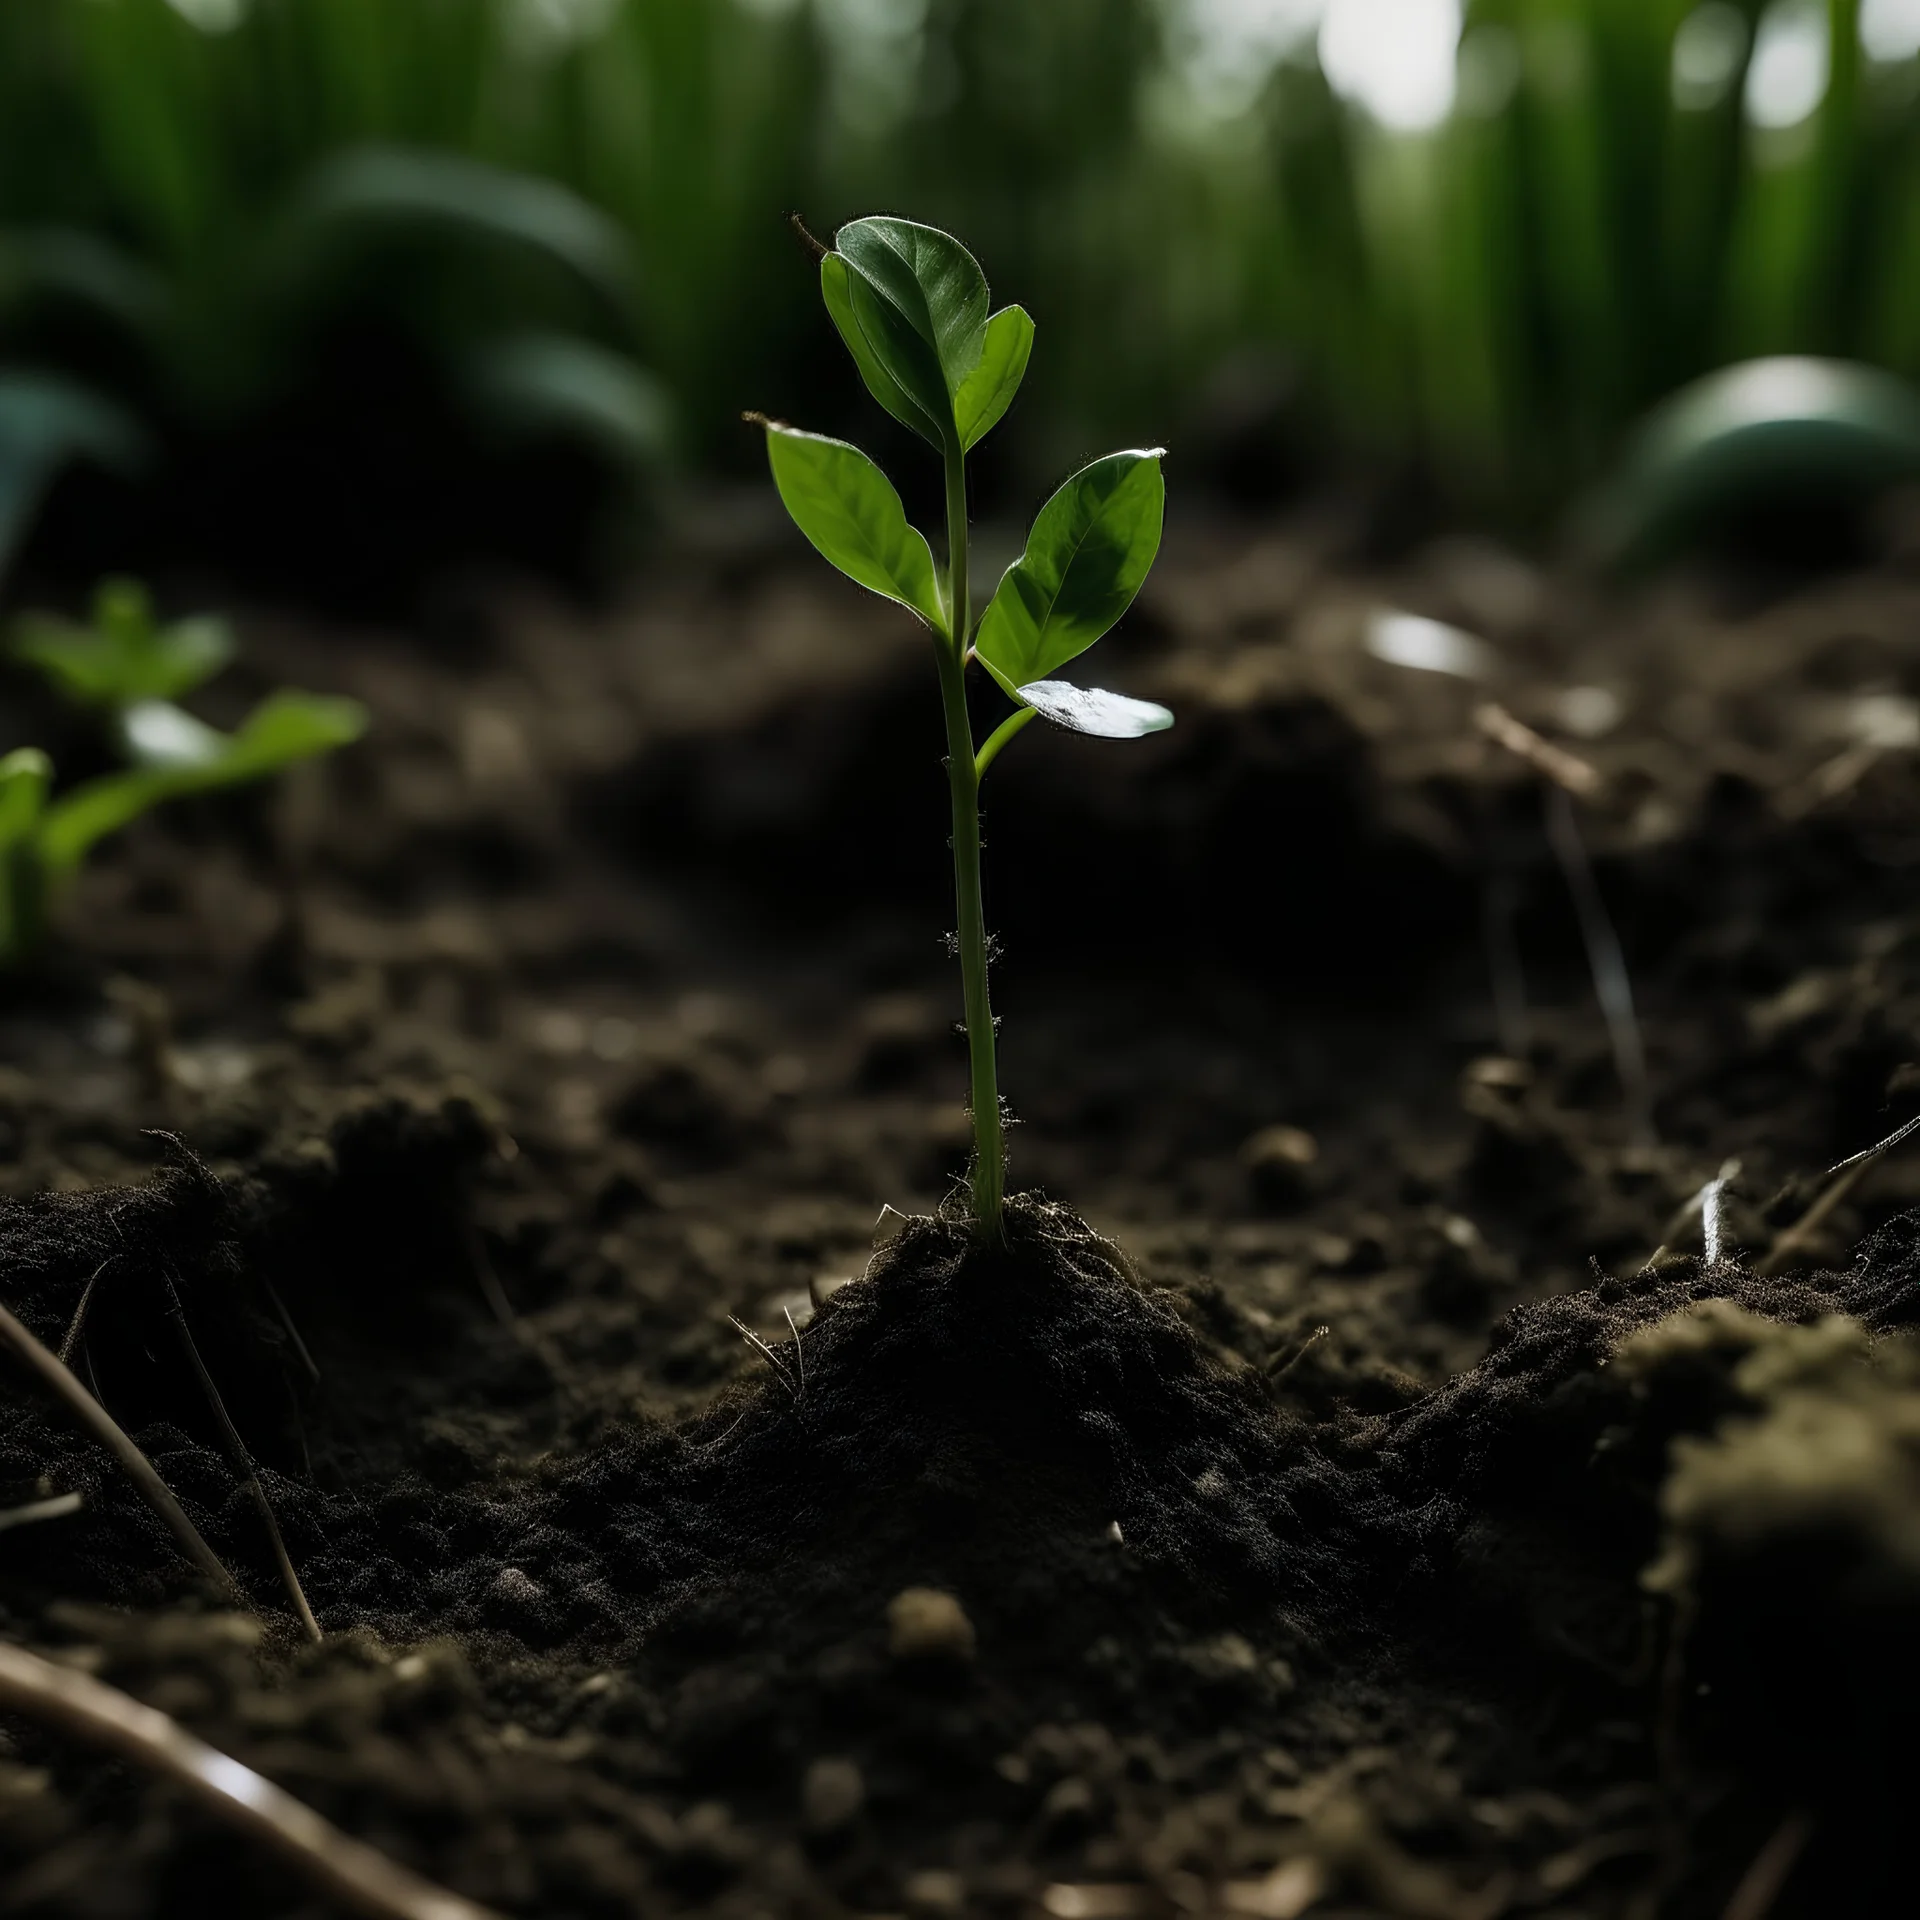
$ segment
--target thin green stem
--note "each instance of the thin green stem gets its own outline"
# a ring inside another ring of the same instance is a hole
[[[945,459],[946,502],[949,562],[948,573],[948,600],[951,642],[958,661],[964,666],[971,638],[971,616],[968,567],[969,549],[964,452],[949,446]]]
[[[983,1239],[1000,1239],[1005,1182],[1004,1143],[997,1080],[995,1033],[988,983],[988,952],[981,879],[981,848],[978,805],[979,779],[966,701],[965,670],[970,623],[967,581],[968,538],[963,454],[950,448],[946,471],[949,544],[948,603],[952,625],[947,640],[936,645],[947,740],[959,953],[971,1079],[971,1107],[975,1144],[971,1186],[975,1223]]]
[[[1000,724],[981,747],[975,759],[976,782],[984,779],[985,773],[999,753],[1027,724],[1037,717],[1036,710],[1030,707],[1020,707]]]

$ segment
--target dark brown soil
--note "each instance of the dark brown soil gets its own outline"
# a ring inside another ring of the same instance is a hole
[[[932,673],[903,624],[718,512],[612,614],[572,615],[523,592],[470,590],[417,632],[342,631],[255,611],[230,702],[280,679],[358,693],[376,715],[368,742],[307,778],[141,823],[85,877],[60,946],[0,1015],[0,1297],[55,1345],[97,1275],[77,1365],[250,1588],[258,1617],[218,1611],[126,1483],[11,1366],[0,1416],[0,1508],[77,1490],[82,1511],[0,1534],[0,1625],[139,1694],[398,1857],[509,1914],[1202,1914],[1706,1920],[1902,1912],[1920,1699],[1920,1418],[1920,1156],[1881,1162],[1779,1279],[1756,1264],[1834,1162],[1907,1119],[1919,1095],[1920,584],[1898,568],[1768,589],[1692,582],[1613,601],[1459,542],[1369,564],[1332,520],[1180,532],[1103,677],[1176,706],[1179,727],[1137,747],[1029,736],[992,777],[989,857],[1018,1203],[1004,1253],[978,1247],[956,1209],[966,1141]],[[0,1910],[78,1916],[319,1915],[304,1887],[125,1768],[14,1721],[0,1749]],[[1472,723],[1491,695],[1605,776],[1583,825],[1632,966],[1655,1094],[1650,1141],[1623,1100],[1532,775]],[[327,1642],[305,1648],[170,1318],[175,1298],[266,1483]],[[1469,625],[1494,649],[1485,684],[1387,664],[1364,641],[1381,604]],[[97,748],[16,686],[7,725],[78,773]],[[1684,1203],[1732,1159],[1727,1258],[1708,1268]],[[1488,973],[1506,902],[1527,991],[1497,1025]]]

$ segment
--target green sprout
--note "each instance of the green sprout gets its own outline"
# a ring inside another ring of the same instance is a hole
[[[52,908],[95,844],[161,802],[255,779],[355,740],[366,728],[365,710],[354,701],[283,690],[264,699],[233,734],[220,733],[175,703],[230,663],[236,649],[226,623],[208,618],[157,626],[145,590],[133,581],[109,581],[96,592],[91,625],[83,626],[34,615],[18,622],[10,647],[12,658],[40,673],[65,699],[100,714],[128,766],[52,796],[53,765],[39,748],[21,748],[0,759],[0,966],[16,965],[40,943]]]
[[[960,961],[971,1078],[973,1216],[984,1238],[1000,1238],[1005,1186],[1004,1118],[998,1086],[981,882],[979,787],[993,761],[1036,715],[1072,731],[1114,738],[1138,737],[1173,724],[1165,707],[1049,677],[1107,633],[1130,604],[1155,559],[1165,504],[1160,449],[1112,453],[1074,473],[1039,511],[1022,556],[1009,567],[976,623],[969,594],[966,454],[1002,417],[1024,378],[1035,328],[1017,305],[990,314],[988,285],[970,252],[944,232],[901,219],[877,216],[842,226],[819,262],[824,301],[874,400],[941,453],[945,479],[948,565],[940,571],[926,537],[908,523],[899,495],[874,461],[847,443],[749,414],[766,432],[773,477],[791,517],[815,547],[849,578],[912,612],[932,633],[945,718]],[[966,670],[976,659],[1015,706],[976,749],[968,711]]]

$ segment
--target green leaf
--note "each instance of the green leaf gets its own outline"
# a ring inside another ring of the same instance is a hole
[[[890,216],[853,221],[837,231],[834,247],[848,263],[850,299],[858,326],[874,356],[913,405],[939,427],[941,439],[957,438],[954,402],[983,355],[989,304],[988,287],[976,261],[960,242],[936,229]]]
[[[1066,481],[1037,515],[1023,556],[1006,571],[981,622],[974,650],[1000,684],[1018,699],[1021,687],[1040,681],[1100,639],[1124,613],[1151,567],[1161,536],[1165,494],[1158,449],[1119,452],[1094,462]]]
[[[854,310],[850,271],[844,257],[831,251],[821,259],[821,283],[824,302],[871,395],[892,416],[935,447],[943,444],[937,416],[929,417],[906,394],[867,341]]]
[[[236,646],[229,626],[218,618],[202,617],[157,627],[145,589],[136,581],[110,579],[96,591],[90,627],[37,615],[27,615],[16,625],[11,648],[13,656],[41,673],[64,696],[78,705],[112,707],[173,700],[212,677],[232,660]]]
[[[177,698],[214,677],[230,663],[238,650],[230,624],[218,617],[201,615],[172,623],[158,632],[147,689],[154,698]]]
[[[46,813],[42,844],[46,869],[55,880],[72,874],[97,841],[164,801],[255,779],[292,763],[350,743],[364,733],[367,715],[358,702],[284,690],[265,699],[233,736],[213,736],[225,744],[219,756],[192,762],[141,767],[87,781],[61,797]]]
[[[769,421],[765,423],[770,464],[780,495],[795,523],[823,556],[857,583],[910,609],[938,632],[946,623],[927,540],[908,523],[898,493],[872,459],[847,443]]]
[[[50,881],[63,881],[75,873],[94,844],[108,834],[120,829],[165,799],[194,789],[176,771],[164,769],[136,769],[97,777],[68,791],[47,812],[41,840],[44,868]]]
[[[981,360],[955,396],[954,411],[963,451],[972,447],[999,422],[1025,377],[1035,329],[1029,316],[1019,306],[1010,306],[993,315],[987,324]]]
[[[1165,706],[1097,688],[1082,688],[1063,680],[1043,680],[1022,685],[1015,696],[1050,722],[1065,729],[1105,738],[1136,738],[1172,727],[1175,716]]]
[[[283,689],[264,699],[232,737],[232,751],[215,771],[220,776],[209,785],[228,784],[254,779],[285,766],[352,743],[363,735],[369,722],[365,708],[355,700]]]

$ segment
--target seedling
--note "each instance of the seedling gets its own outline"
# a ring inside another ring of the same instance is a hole
[[[1004,1117],[999,1093],[981,883],[979,788],[994,760],[1037,715],[1071,731],[1113,738],[1138,737],[1173,724],[1162,706],[1050,677],[1108,632],[1133,600],[1158,551],[1165,503],[1160,448],[1112,453],[1073,474],[1041,509],[1024,547],[975,622],[968,575],[967,453],[1002,418],[1025,376],[1034,324],[1018,305],[991,314],[988,285],[970,252],[944,232],[901,219],[877,216],[843,225],[819,262],[824,302],[873,399],[937,451],[943,460],[947,521],[946,566],[938,569],[926,537],[909,524],[896,489],[872,460],[847,443],[749,414],[765,431],[774,480],[791,517],[820,553],[857,583],[911,611],[933,638],[946,729],[960,966],[971,1077],[972,1215],[983,1238],[1000,1238],[1005,1187]],[[1013,711],[976,747],[968,711],[967,670],[976,660],[1013,703]]]
[[[21,748],[0,759],[0,966],[17,964],[39,943],[53,905],[97,841],[166,800],[256,779],[359,738],[367,722],[359,703],[286,690],[271,695],[230,735],[211,728],[175,702],[223,668],[233,657],[232,635],[221,621],[193,620],[162,628],[155,623],[145,591],[133,582],[115,581],[100,588],[89,627],[34,616],[20,621],[10,648],[14,658],[40,672],[65,698],[100,714],[128,768],[85,781],[54,799],[52,762],[38,748]]]

